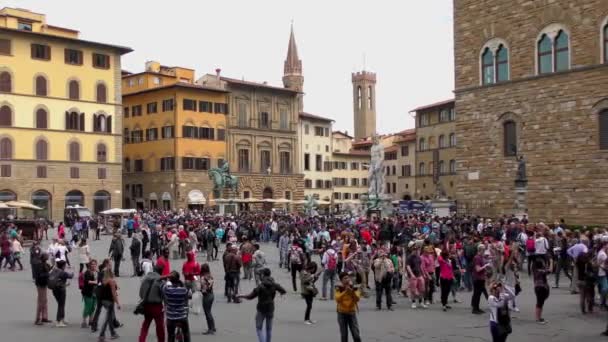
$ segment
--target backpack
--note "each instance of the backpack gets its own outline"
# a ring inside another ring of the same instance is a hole
[[[59,287],[59,281],[60,283],[59,275],[61,274],[61,270],[57,268],[53,268],[49,274],[48,278],[48,282],[47,285],[48,289],[53,290]]]
[[[291,264],[298,264],[298,265],[302,263],[302,258],[300,254],[300,251],[296,249],[297,250],[293,250],[292,248],[290,255],[289,260]]]
[[[85,284],[84,273],[85,272],[80,272],[78,278],[78,286],[79,290],[83,290]]]
[[[527,239],[526,242],[526,248],[527,252],[531,253],[535,253],[535,240],[533,239]]]
[[[337,258],[335,254],[335,253],[333,254],[328,254],[327,270],[331,271],[335,271],[337,267]]]

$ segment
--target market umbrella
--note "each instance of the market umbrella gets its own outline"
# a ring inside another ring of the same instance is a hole
[[[9,206],[2,202],[0,202],[0,209],[7,209],[11,208]]]
[[[282,198],[280,198],[275,200],[275,203],[285,204],[290,203],[292,203],[292,201],[288,199]]]
[[[30,203],[26,201],[10,201],[5,203],[9,208],[16,208],[32,210],[42,210],[43,208],[37,206]]]

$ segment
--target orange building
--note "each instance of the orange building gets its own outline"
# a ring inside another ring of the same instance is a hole
[[[156,62],[147,62],[145,71],[140,73],[123,73],[122,81],[124,113],[124,158],[123,162],[124,208],[201,208],[213,199],[213,184],[206,171],[222,164],[225,158],[226,114],[228,114],[228,91],[194,84],[194,70],[180,67],[165,67]]]

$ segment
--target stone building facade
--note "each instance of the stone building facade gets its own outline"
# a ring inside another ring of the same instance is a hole
[[[508,1],[496,0],[490,1],[454,0],[456,107],[458,115],[456,126],[458,145],[457,154],[459,178],[457,188],[459,206],[465,204],[482,215],[510,214],[516,211],[515,179],[518,165],[517,158],[525,157],[528,178],[524,204],[532,221],[550,221],[562,218],[571,223],[604,224],[608,218],[608,177],[605,172],[608,167],[608,66],[607,62],[608,2],[602,0]]]
[[[333,120],[308,113],[301,112],[299,115],[299,128],[298,128],[300,156],[300,165],[302,166],[304,177],[304,192],[305,196],[312,196],[318,200],[327,201],[331,201],[333,191],[332,182],[332,128]]]
[[[450,199],[454,199],[456,190],[456,133],[456,113],[454,107],[454,99],[420,107],[414,110],[416,117],[416,132],[417,146],[415,158],[416,162],[416,192],[415,199],[422,200],[434,199],[439,192],[443,193]]]
[[[396,172],[391,171],[392,175],[387,177],[387,180],[392,183],[396,183],[396,189],[391,194],[394,200],[411,200],[415,198],[416,190],[416,180],[415,176],[416,160],[416,133],[415,129],[408,129],[395,134],[395,138],[393,141],[396,159],[392,161],[396,168]],[[386,158],[386,150],[385,152],[385,160]],[[389,161],[384,162],[389,164]]]
[[[376,80],[376,74],[365,70],[359,72],[353,73],[351,78],[353,87],[354,129],[354,138],[359,140],[376,134],[376,94],[375,90]]]

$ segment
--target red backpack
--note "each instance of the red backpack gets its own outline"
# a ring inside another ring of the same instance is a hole
[[[331,254],[328,254],[327,270],[331,271],[335,271],[337,267],[337,258],[335,254],[335,253]]]
[[[531,253],[535,253],[535,240],[531,238],[530,238],[526,240],[526,248],[527,252]]]
[[[85,281],[84,276],[84,272],[80,272],[78,278],[78,288],[81,290],[83,290]]]

